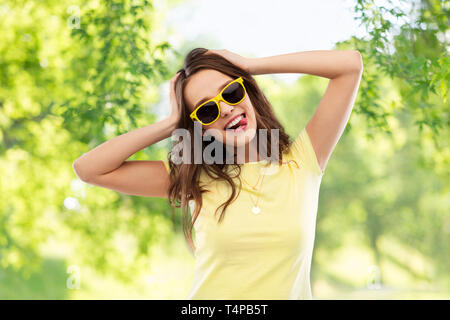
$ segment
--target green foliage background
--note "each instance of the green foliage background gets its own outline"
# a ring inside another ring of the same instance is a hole
[[[71,165],[82,153],[117,135],[157,121],[158,103],[162,100],[161,85],[173,76],[189,50],[198,46],[214,48],[219,45],[210,39],[184,44],[176,49],[167,40],[163,16],[180,1],[51,1],[8,1],[0,4],[0,26],[3,36],[0,45],[0,239],[0,299],[150,298],[183,299],[189,288],[194,264],[182,236],[179,220],[172,226],[169,206],[165,199],[130,196],[86,184],[77,179]],[[350,121],[330,160],[322,182],[312,274],[313,295],[317,298],[450,298],[450,242],[448,114],[449,110],[449,3],[444,1],[386,1],[386,8],[370,0],[354,1],[355,16],[367,29],[367,38],[352,38],[336,44],[336,49],[357,49],[363,54],[364,72]],[[312,115],[328,83],[325,79],[305,75],[292,85],[282,84],[269,75],[256,77],[291,137],[296,136]],[[139,152],[130,159],[164,159],[169,142],[164,141]],[[80,287],[72,289],[71,265],[81,269]]]

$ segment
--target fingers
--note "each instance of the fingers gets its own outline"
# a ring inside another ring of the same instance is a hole
[[[209,50],[204,53],[207,54],[216,54],[220,55],[225,53],[226,52],[228,51],[225,49],[216,49],[218,50],[211,49],[207,49]]]
[[[181,72],[180,70],[179,72],[174,75],[171,80],[172,85],[174,82],[175,84],[176,79],[178,78]]]
[[[178,122],[178,120],[180,116],[180,110],[177,101],[175,91],[175,84],[181,72],[181,71],[174,75],[170,81],[170,97],[171,113],[170,117],[174,117]]]
[[[174,96],[175,88],[175,83],[181,72],[181,71],[177,73],[176,73],[174,77],[173,76],[170,82],[171,90],[171,92]]]

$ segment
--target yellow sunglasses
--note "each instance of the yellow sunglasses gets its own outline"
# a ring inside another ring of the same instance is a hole
[[[190,115],[190,117],[193,121],[196,120],[200,122],[204,125],[209,125],[215,122],[219,117],[221,112],[220,110],[219,101],[223,101],[230,105],[235,105],[243,101],[247,94],[245,87],[243,83],[243,78],[239,77],[231,82],[225,86],[219,94],[215,97],[206,101],[198,106]]]

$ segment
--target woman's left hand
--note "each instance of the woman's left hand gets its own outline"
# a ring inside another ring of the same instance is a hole
[[[235,53],[229,51],[225,49],[220,49],[222,50],[207,50],[206,54],[210,53],[214,53],[220,55],[226,59],[227,60],[241,68],[247,72],[250,73],[250,58],[246,58],[239,55]]]

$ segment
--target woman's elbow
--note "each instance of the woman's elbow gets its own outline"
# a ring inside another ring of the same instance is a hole
[[[353,63],[353,71],[358,72],[360,72],[359,73],[363,71],[363,61],[361,53],[357,50],[350,50],[353,58],[352,58],[354,62]]]
[[[78,159],[73,162],[72,167],[75,173],[79,179],[87,183],[90,178],[89,179],[89,175],[87,175],[85,171],[79,163],[78,160]]]

